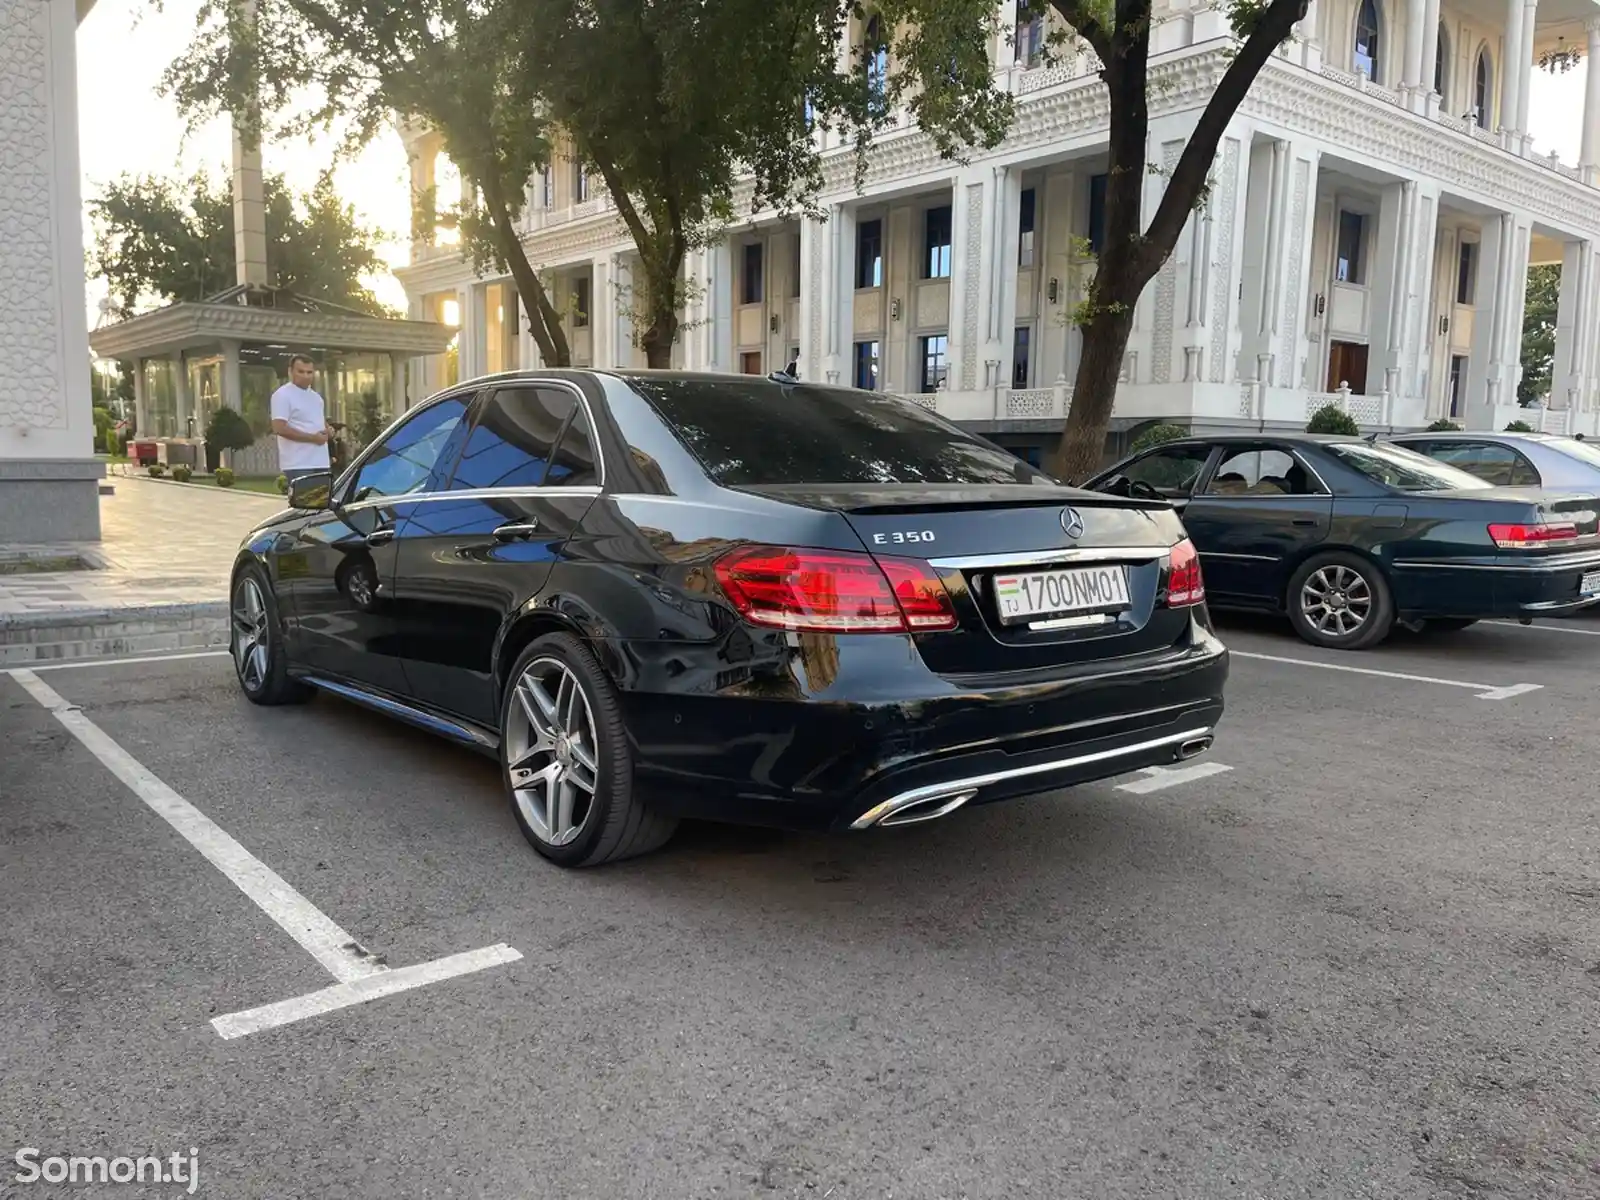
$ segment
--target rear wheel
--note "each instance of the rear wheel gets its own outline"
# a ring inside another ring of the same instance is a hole
[[[266,575],[258,565],[250,564],[236,577],[230,608],[230,651],[241,687],[248,699],[259,705],[277,705],[304,701],[311,693],[306,686],[290,678],[276,599]]]
[[[1391,631],[1395,617],[1392,598],[1382,574],[1373,564],[1353,554],[1335,552],[1316,556],[1303,564],[1293,577],[1287,593],[1288,616],[1300,638],[1314,645],[1343,650],[1365,650],[1383,641]]]
[[[587,646],[569,634],[554,634],[536,640],[522,653],[511,673],[503,702],[501,758],[514,817],[526,838],[542,856],[564,867],[591,866],[647,853],[666,843],[678,822],[650,811],[634,795],[631,755],[615,691]]]

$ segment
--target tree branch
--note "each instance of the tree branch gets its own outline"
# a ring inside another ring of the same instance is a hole
[[[1208,178],[1220,140],[1263,66],[1306,13],[1307,0],[1275,0],[1261,13],[1252,30],[1223,75],[1188,140],[1145,235],[1138,266],[1142,283],[1152,276],[1170,254]]]

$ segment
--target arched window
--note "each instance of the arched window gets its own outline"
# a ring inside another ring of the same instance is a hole
[[[1375,0],[1362,0],[1356,19],[1353,58],[1353,68],[1375,83],[1380,82],[1380,30],[1378,9]]]
[[[869,93],[874,100],[880,101],[886,92],[888,64],[888,42],[884,34],[881,18],[875,14],[869,19],[865,30],[862,49],[865,63],[866,77]]]
[[[1435,70],[1433,84],[1433,91],[1442,97],[1446,97],[1446,87],[1448,80],[1449,41],[1445,26],[1441,21],[1437,37]]]
[[[1492,89],[1493,84],[1492,67],[1487,46],[1480,49],[1475,69],[1473,98],[1474,118],[1479,127],[1486,130],[1491,128],[1493,94]]]
[[[1037,6],[1035,0],[1017,0],[1015,8],[1015,61],[1027,67],[1037,66],[1043,58],[1045,26],[1043,14],[1036,11]]]

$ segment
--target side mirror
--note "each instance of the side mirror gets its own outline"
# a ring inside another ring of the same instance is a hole
[[[317,472],[297,478],[290,483],[287,499],[290,508],[308,510],[324,510],[330,507],[333,478],[331,472]]]

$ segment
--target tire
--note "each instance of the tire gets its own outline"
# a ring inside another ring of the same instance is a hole
[[[1463,630],[1478,623],[1478,619],[1456,618],[1431,618],[1425,622],[1425,632],[1455,632]]]
[[[230,600],[230,633],[229,650],[241,688],[252,703],[269,706],[304,702],[311,695],[311,689],[289,677],[280,612],[273,589],[265,573],[258,565],[251,563],[236,575]]]
[[[1341,650],[1365,650],[1382,642],[1392,630],[1395,614],[1391,593],[1381,572],[1368,560],[1347,552],[1331,552],[1313,556],[1295,572],[1286,594],[1287,612],[1298,636],[1312,645]]]
[[[542,856],[563,867],[589,867],[645,854],[667,843],[679,822],[651,811],[634,796],[632,756],[615,690],[587,646],[570,634],[541,636],[522,652],[509,675],[502,703],[500,760],[513,816],[525,837]]]

